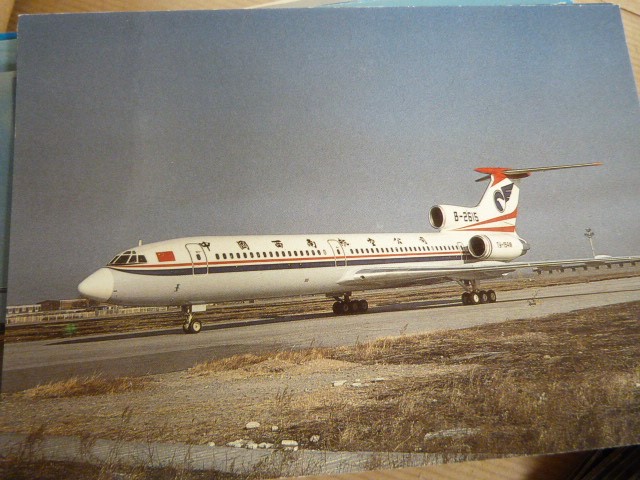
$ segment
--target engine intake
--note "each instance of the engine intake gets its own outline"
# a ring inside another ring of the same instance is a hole
[[[429,212],[429,220],[432,227],[442,230],[446,230],[468,226],[480,222],[480,216],[476,207],[464,207],[449,205],[436,205],[431,208]]]
[[[443,209],[439,206],[435,206],[431,208],[429,215],[429,219],[430,223],[434,228],[439,229],[444,225],[445,221],[445,215]]]

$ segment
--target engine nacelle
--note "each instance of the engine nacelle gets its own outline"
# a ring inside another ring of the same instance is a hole
[[[469,225],[480,221],[480,217],[476,207],[467,207],[448,205],[436,205],[431,208],[429,214],[429,220],[432,227],[442,230],[449,230]]]
[[[475,258],[479,260],[488,260],[505,261],[512,260],[526,253],[529,249],[529,245],[515,236],[498,234],[496,235],[476,235],[470,238],[468,245],[468,252]]]

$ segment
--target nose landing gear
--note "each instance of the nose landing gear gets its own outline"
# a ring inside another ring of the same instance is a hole
[[[206,305],[182,305],[182,312],[187,315],[185,321],[182,326],[183,332],[187,334],[195,334],[200,332],[202,328],[202,322],[199,320],[194,318],[194,312],[201,312],[206,311]]]

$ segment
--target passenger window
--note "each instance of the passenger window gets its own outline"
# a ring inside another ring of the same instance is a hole
[[[271,252],[270,250],[269,255],[272,259],[273,257],[274,256],[272,251]]]
[[[246,260],[247,256],[247,253],[245,252],[243,252],[243,256]]]
[[[250,258],[254,258],[254,256],[253,252],[250,252]]]
[[[242,258],[241,257],[240,253],[236,253],[236,258],[238,259]]]

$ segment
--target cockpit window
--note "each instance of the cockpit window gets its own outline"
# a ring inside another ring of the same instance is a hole
[[[130,257],[130,255],[125,255],[123,254],[116,259],[115,264],[119,265],[122,264],[126,264],[128,261]]]
[[[143,255],[137,255],[135,251],[125,251],[112,259],[109,263],[109,265],[115,265],[134,264],[147,263],[146,257]]]

